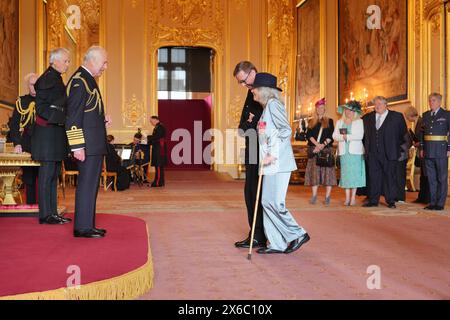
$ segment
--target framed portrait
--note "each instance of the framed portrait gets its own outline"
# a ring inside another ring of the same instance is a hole
[[[2,0],[0,3],[0,83],[0,103],[10,106],[13,106],[18,96],[19,88],[19,0]]]
[[[321,22],[320,15],[320,0],[307,0],[300,3],[297,7],[297,45],[296,68],[296,105],[295,120],[312,112],[311,107],[316,101],[320,99],[321,87],[320,70],[321,72],[320,59],[321,48],[320,37]]]
[[[408,99],[408,0],[393,1],[389,0],[338,0],[338,18],[339,28],[338,33],[339,103],[343,103],[352,96],[359,100],[365,98],[369,100],[376,96],[385,96],[389,103],[404,101]]]

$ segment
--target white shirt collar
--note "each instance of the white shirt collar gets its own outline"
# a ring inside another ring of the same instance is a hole
[[[377,117],[379,117],[384,118],[388,115],[389,111],[387,108],[386,111],[382,114],[381,115],[377,113]]]
[[[440,111],[441,107],[439,107],[436,111],[432,111],[432,115],[435,115]]]
[[[84,69],[93,77],[92,73],[84,66],[80,66]]]

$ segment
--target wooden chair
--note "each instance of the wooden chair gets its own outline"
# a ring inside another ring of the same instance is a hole
[[[71,170],[67,171],[65,168],[65,164],[63,160],[62,163],[62,182],[63,190],[65,190],[65,186],[66,178],[67,176],[71,178],[72,178],[79,175],[79,171],[74,171],[76,170],[70,171]]]
[[[118,180],[117,172],[108,172],[107,170],[106,161],[106,157],[103,158],[102,172],[101,176],[102,176],[104,190],[107,191],[109,187],[107,183],[108,178],[111,177],[113,178],[113,188],[114,192],[117,192],[117,178]]]

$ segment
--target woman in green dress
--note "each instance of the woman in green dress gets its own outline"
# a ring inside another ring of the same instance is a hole
[[[356,194],[357,188],[366,187],[366,181],[363,140],[364,134],[364,127],[363,120],[359,119],[362,112],[360,103],[356,101],[351,101],[340,107],[338,111],[343,116],[337,123],[333,135],[333,139],[339,143],[339,153],[341,169],[340,187],[346,190],[346,197],[345,206],[356,206]]]

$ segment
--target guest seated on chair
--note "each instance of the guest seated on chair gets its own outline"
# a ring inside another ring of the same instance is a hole
[[[117,172],[117,190],[122,191],[128,189],[130,185],[130,176],[128,171],[126,167],[122,166],[122,161],[117,153],[113,144],[114,142],[114,136],[108,134],[107,139],[107,154],[105,159],[106,161],[106,170],[109,172]]]

